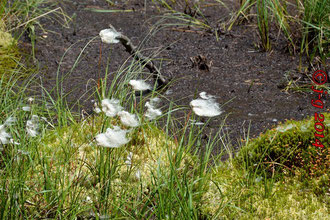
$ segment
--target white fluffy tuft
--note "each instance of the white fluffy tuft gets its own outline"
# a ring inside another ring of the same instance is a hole
[[[5,122],[4,124],[7,126],[10,126],[16,122],[16,118],[14,117],[9,117]]]
[[[129,83],[135,91],[141,91],[150,90],[151,88],[152,87],[143,80],[130,80]]]
[[[34,137],[36,137],[38,134],[38,130],[37,132],[39,125],[39,117],[37,115],[33,115],[30,121],[29,119],[26,124],[26,130],[29,136]]]
[[[99,36],[100,36],[103,43],[111,44],[114,43],[119,43],[119,40],[117,39],[116,38],[122,35],[116,31],[112,29],[105,29],[100,31]]]
[[[222,112],[220,108],[218,103],[214,100],[214,96],[210,95],[209,95],[205,92],[201,92],[200,95],[201,99],[197,99],[193,100],[190,102],[190,106],[191,106],[196,115],[210,117],[212,117],[220,115]]]
[[[1,144],[5,144],[9,143],[9,138],[10,140],[11,136],[8,132],[7,134],[6,128],[4,123],[3,125],[0,125],[0,142]]]
[[[154,105],[153,105],[148,102],[147,101],[145,105],[147,108],[147,110],[144,115],[150,120],[152,120],[161,115],[162,114],[161,110],[154,107]]]
[[[22,110],[27,112],[31,111],[31,107],[29,106],[24,106],[23,105]]]
[[[132,114],[129,114],[131,113],[124,111],[122,111],[118,113],[118,116],[120,116],[121,123],[126,126],[132,127],[136,127],[139,126],[140,123],[139,122],[136,115]]]
[[[115,148],[117,148],[129,142],[129,140],[130,139],[126,138],[126,133],[129,131],[120,129],[120,127],[116,126],[115,125],[113,129],[109,128],[107,129],[105,133],[98,134],[96,137],[97,144],[104,147]]]
[[[119,104],[119,100],[115,99],[103,99],[101,103],[102,109],[102,110],[108,117],[112,117],[116,116],[119,111],[121,111],[122,107]]]
[[[200,93],[199,94],[199,95],[201,98],[206,100],[213,99],[216,97],[212,95],[208,95],[206,92],[202,92]]]

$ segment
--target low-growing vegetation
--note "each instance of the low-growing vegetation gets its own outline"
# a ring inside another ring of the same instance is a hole
[[[292,123],[299,129],[304,126],[310,130],[310,120],[299,122],[290,121],[273,129],[246,144],[235,158],[222,162],[219,155],[211,157],[211,151],[217,142],[225,139],[221,130],[199,150],[203,141],[200,136],[192,135],[202,131],[187,118],[186,126],[174,136],[158,128],[154,122],[145,121],[128,135],[129,143],[118,148],[109,148],[98,146],[95,137],[108,127],[118,126],[125,128],[118,118],[107,117],[104,113],[92,116],[80,122],[75,122],[70,119],[69,126],[57,126],[51,122],[52,116],[35,102],[29,104],[22,92],[20,97],[11,97],[10,89],[6,88],[8,100],[14,100],[11,106],[24,106],[25,102],[32,110],[28,112],[16,107],[17,111],[2,107],[5,116],[16,117],[3,122],[10,141],[1,148],[1,218],[120,218],[125,217],[137,219],[142,218],[190,218],[194,219],[205,218],[237,218],[248,219],[252,217],[285,219],[305,217],[323,219],[327,219],[327,205],[328,176],[326,172],[328,165],[326,149],[299,148],[294,151],[285,151],[281,154],[284,159],[276,161],[276,157],[270,157],[272,151],[277,152],[276,146],[288,147],[297,146],[295,141],[301,142],[305,140],[309,143],[308,135],[313,133],[304,131],[307,136],[300,136],[297,130],[285,129]],[[36,128],[37,136],[27,130],[29,121],[36,114],[41,116]],[[232,155],[231,146],[224,143],[223,148],[228,150],[222,153]],[[294,163],[289,169],[278,169],[283,167],[289,168],[288,160],[283,160],[290,157]],[[170,111],[166,114],[168,127],[171,120]],[[314,157],[310,153],[315,151],[321,155]],[[304,161],[298,155],[308,155]],[[295,173],[289,172],[296,166]],[[263,156],[257,153],[262,152]]]
[[[17,45],[15,40],[11,35],[11,34],[5,31],[5,28],[3,23],[1,20],[0,25],[0,72],[2,76],[5,72],[9,72],[13,70],[17,65],[17,61],[19,61],[19,54],[16,45]]]
[[[319,177],[323,175],[327,175],[327,171],[329,168],[329,150],[325,147],[317,147],[312,144],[315,142],[315,136],[314,117],[303,121],[298,121],[290,120],[272,129],[261,135],[251,143],[247,143],[240,151],[239,155],[235,159],[239,163],[246,161],[246,165],[249,169],[263,171],[267,170],[269,175],[274,175],[276,176],[286,174],[300,175],[302,179],[313,177]],[[329,122],[330,117],[329,113],[324,113],[325,133],[326,134],[322,140],[325,144],[325,146],[330,142],[329,129]]]
[[[311,145],[315,139],[314,117],[299,121],[290,120],[278,125],[253,139],[246,137],[239,150],[235,151],[224,128],[225,120],[205,139],[202,135],[214,118],[224,113],[213,95],[203,92],[187,106],[178,106],[160,93],[152,92],[146,96],[137,96],[139,92],[153,88],[140,78],[143,67],[139,59],[127,61],[109,81],[109,67],[94,88],[94,112],[80,117],[67,102],[61,86],[62,79],[58,76],[52,91],[48,91],[33,73],[23,74],[30,70],[20,63],[17,42],[19,38],[14,39],[4,24],[0,24],[0,187],[0,219],[197,219],[329,219],[329,191],[329,151],[327,145],[330,141],[329,126],[330,113],[324,113],[324,149]],[[267,26],[268,10],[277,8],[279,2],[240,1],[243,5],[238,13],[246,16],[253,5],[257,7],[259,29],[263,46],[267,49],[270,45]],[[326,49],[321,41],[329,37],[312,24],[312,19],[303,23],[313,29],[318,40],[309,38],[309,34],[303,36],[302,51],[309,51],[306,45],[318,42],[318,52],[323,55]],[[173,16],[187,23],[193,15],[176,14],[175,1],[151,1],[158,6],[170,10]],[[0,14],[7,23],[13,12],[6,9],[15,6],[19,12],[18,1],[5,1],[0,4]],[[109,29],[100,36],[105,43],[117,43],[118,33]],[[198,5],[187,0],[177,5],[198,11]],[[184,116],[181,120],[174,117],[175,111],[182,111]],[[25,1],[36,6],[44,1]],[[287,24],[282,19],[279,27],[283,30]],[[212,153],[215,148],[222,149],[216,156]],[[286,32],[288,39],[292,42],[292,32]],[[37,11],[33,18],[40,16],[45,11]],[[40,91],[33,91],[32,85],[37,84]],[[79,65],[80,55],[73,66]],[[202,25],[195,19],[192,24]],[[101,40],[97,36],[90,41]],[[314,21],[323,27],[321,21]],[[212,30],[211,26],[201,25]],[[274,8],[267,6],[272,3]]]

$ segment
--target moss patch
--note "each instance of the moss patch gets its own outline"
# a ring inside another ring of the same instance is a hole
[[[7,74],[11,71],[17,67],[17,64],[20,58],[18,51],[17,45],[17,41],[11,36],[11,34],[5,31],[3,25],[2,26],[0,22],[0,77],[2,77],[2,74]]]
[[[44,167],[40,164],[30,171],[31,181],[29,186],[39,192],[44,186],[45,179],[49,179],[49,189],[53,189],[64,194],[68,198],[62,206],[69,207],[73,200],[77,200],[82,201],[81,208],[90,207],[93,203],[95,207],[100,207],[106,203],[121,198],[121,200],[127,199],[127,203],[134,203],[138,200],[145,197],[152,187],[151,181],[162,171],[161,175],[170,173],[170,161],[175,162],[175,158],[171,158],[178,145],[161,131],[155,127],[148,125],[143,126],[131,132],[129,136],[131,139],[129,143],[118,148],[104,148],[96,145],[95,140],[95,136],[100,133],[105,119],[101,117],[95,117],[68,127],[57,128],[53,131],[46,133],[38,145],[39,158],[44,158]],[[38,204],[38,210],[29,210],[37,213],[41,213],[43,209],[47,209],[48,202],[46,196],[30,195],[33,199],[34,203]],[[187,155],[180,165],[181,168],[193,166],[194,162],[191,156]],[[102,200],[105,188],[109,191],[110,195],[106,200]],[[104,177],[111,180],[111,186],[107,185],[108,183],[103,182]],[[119,125],[116,120],[111,120],[111,124],[107,127],[114,125]],[[66,194],[73,190],[78,194],[73,196]],[[90,209],[87,208],[89,212],[81,214],[88,217]],[[111,210],[115,212],[116,207]]]
[[[269,130],[243,147],[238,154],[235,160],[238,164],[245,164],[247,168],[258,173],[262,173],[266,171],[267,174],[281,176],[284,174],[293,174],[301,176],[302,178],[319,177],[325,174],[329,168],[329,150],[327,146],[330,141],[329,124],[330,126],[330,113],[323,113],[324,117],[323,125],[324,125],[323,138],[318,138],[326,147],[320,148],[312,145],[315,141],[315,129],[314,127],[315,121],[314,117],[301,121],[289,120],[273,129]]]
[[[327,144],[330,142],[329,125],[330,121],[330,113],[324,113],[324,138],[320,139],[325,147],[323,148],[318,148],[312,145],[315,139],[314,117],[300,121],[289,120],[284,123],[279,125],[247,143],[238,153],[234,160],[221,163],[215,166],[210,174],[210,183],[206,193],[203,196],[203,205],[201,209],[206,216],[211,216],[216,219],[222,218],[227,219],[329,219],[328,209],[330,202],[328,197],[329,181],[329,176],[327,171],[329,168],[329,152]]]
[[[274,179],[263,179],[259,177],[255,177],[249,173],[241,169],[237,169],[228,161],[221,165],[214,168],[211,177],[210,185],[208,191],[203,195],[204,203],[202,209],[206,216],[211,216],[215,219],[306,219],[329,219],[328,211],[329,199],[324,193],[322,196],[317,195],[307,186],[296,177],[285,177],[280,181],[275,182]]]

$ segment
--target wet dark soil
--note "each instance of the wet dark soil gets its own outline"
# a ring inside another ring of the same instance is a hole
[[[313,94],[294,91],[286,91],[285,86],[288,80],[298,80],[310,83],[306,74],[311,74],[312,70],[302,73],[299,69],[299,57],[291,55],[287,52],[284,41],[274,39],[272,52],[261,52],[257,47],[259,41],[255,22],[246,23],[232,27],[232,31],[227,32],[222,29],[220,24],[230,18],[230,11],[236,7],[231,1],[226,2],[230,9],[211,3],[207,7],[203,7],[202,12],[209,25],[218,29],[218,41],[214,34],[199,28],[184,26],[172,26],[160,30],[150,36],[149,33],[164,11],[158,11],[152,1],[118,1],[117,6],[109,6],[105,1],[97,0],[73,0],[59,3],[69,16],[75,17],[68,28],[62,26],[60,22],[46,20],[42,21],[47,33],[40,31],[36,46],[36,56],[41,65],[44,75],[42,75],[44,86],[50,88],[54,85],[61,58],[66,51],[66,55],[61,63],[59,75],[66,74],[73,66],[77,57],[84,47],[93,37],[98,36],[100,30],[107,28],[110,23],[123,33],[132,39],[133,43],[141,46],[144,55],[150,56],[158,51],[156,58],[163,58],[154,62],[161,67],[161,71],[165,77],[173,76],[174,82],[170,88],[171,93],[167,96],[176,100],[178,104],[188,106],[192,98],[200,92],[204,91],[216,96],[224,111],[223,116],[217,117],[212,120],[210,126],[212,130],[223,121],[227,114],[226,129],[231,135],[232,141],[237,144],[236,139],[242,138],[250,123],[250,135],[257,135],[276,124],[287,119],[300,119],[314,115],[315,109],[310,103]],[[100,38],[96,38],[86,48],[79,63],[63,83],[63,93],[74,91],[69,96],[69,100],[80,100],[87,112],[93,108],[89,96],[80,97],[89,89],[96,85],[99,78],[104,76],[107,60],[110,56],[109,64],[110,72],[114,73],[123,63],[130,56],[120,44],[108,45],[102,44]],[[93,12],[92,9],[107,9],[130,10],[130,12],[104,13]],[[302,61],[301,66],[303,70],[309,66],[308,62]],[[175,23],[172,19],[164,23]],[[144,41],[146,37],[150,38]]]

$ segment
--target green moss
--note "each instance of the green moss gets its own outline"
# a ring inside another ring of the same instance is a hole
[[[312,186],[318,185],[317,181],[322,181],[327,182],[329,179],[327,174],[317,179],[308,180],[310,184],[306,185],[306,182],[302,182],[298,176],[285,177],[280,181],[275,181],[275,179],[263,179],[259,177],[254,177],[252,173],[243,169],[235,167],[229,160],[213,168],[211,173],[210,182],[208,190],[203,196],[203,201],[202,212],[211,219],[328,219],[329,215],[328,211],[329,199],[324,191],[322,195],[316,195]]]
[[[17,41],[8,33],[4,31],[4,29],[0,23],[0,77],[2,77],[2,74],[7,74],[18,66],[17,65],[20,56],[19,55],[17,45]]]
[[[58,127],[54,130],[46,133],[38,145],[41,158],[48,158],[47,174],[54,189],[62,190],[61,183],[68,187],[64,190],[71,190],[70,186],[73,182],[77,185],[76,190],[80,192],[79,196],[79,201],[83,201],[80,205],[88,205],[85,198],[89,198],[97,204],[101,203],[100,196],[104,186],[101,180],[111,173],[111,195],[109,200],[116,198],[126,198],[134,203],[135,199],[145,196],[141,192],[147,192],[152,186],[151,181],[160,171],[162,175],[169,174],[171,157],[177,148],[177,144],[162,131],[157,128],[150,125],[141,126],[130,134],[130,142],[122,147],[109,149],[98,146],[95,142],[95,136],[100,133],[105,119],[102,117],[95,117],[67,127]],[[42,188],[44,183],[44,176],[39,174],[44,172],[45,168],[38,164],[30,173],[32,179],[31,184],[38,188]],[[194,166],[193,158],[187,155],[180,165],[181,168]],[[46,206],[47,202],[42,198],[31,195],[38,203]],[[112,119],[107,127],[114,125],[119,125],[118,120]],[[70,198],[63,205],[70,207]],[[131,158],[131,165],[127,164],[129,154]]]
[[[204,204],[201,211],[207,216],[211,216],[216,219],[329,219],[328,207],[330,202],[327,195],[329,187],[329,176],[327,172],[329,165],[329,158],[328,145],[330,138],[329,132],[330,114],[324,113],[325,119],[323,123],[325,128],[323,133],[325,137],[320,139],[325,147],[323,148],[318,148],[312,145],[315,139],[314,117],[305,120],[299,121],[290,120],[270,130],[249,142],[240,150],[235,159],[221,163],[214,167],[210,175],[210,184],[208,190],[203,196]]]
[[[257,138],[246,144],[240,151],[235,159],[236,164],[245,164],[246,168],[259,174],[265,172],[269,175],[274,175],[279,176],[295,174],[303,178],[318,177],[325,174],[329,167],[329,150],[326,144],[330,143],[330,135],[329,131],[330,117],[330,113],[324,113],[324,122],[322,122],[325,128],[323,132],[325,138],[318,138],[324,144],[323,148],[313,146],[315,139],[314,135],[315,131],[314,125],[315,121],[314,117],[301,121],[289,120],[273,129],[269,130]]]
[[[0,47],[3,48],[7,48],[13,44],[14,42],[14,40],[10,34],[6,32],[0,30]]]
[[[257,184],[253,190],[253,194],[246,205],[249,205],[253,207],[249,213],[245,213],[243,212],[239,214],[241,219],[311,219],[329,219],[327,204],[319,199],[316,195],[304,188],[300,186],[301,183],[298,179],[289,178],[282,182],[275,182],[271,190],[270,196],[266,197],[258,192],[262,192],[264,187],[263,184]]]

